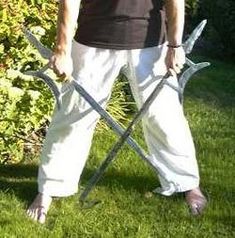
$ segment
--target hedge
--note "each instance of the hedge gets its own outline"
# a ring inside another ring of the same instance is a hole
[[[222,52],[224,55],[235,59],[235,0],[213,0],[215,1],[208,0],[204,0],[200,2],[200,3],[199,17],[203,18],[207,18],[209,23],[209,27],[212,27],[211,31],[213,32],[210,36],[209,40],[213,41],[214,47],[218,47],[221,42],[223,47]]]
[[[57,7],[57,1],[41,0],[13,0],[9,1],[5,0],[1,0],[0,11],[0,59],[1,57],[0,71],[0,163],[14,163],[32,158],[37,154],[41,147],[42,141],[51,117],[54,101],[50,92],[43,82],[28,76],[23,75],[23,72],[29,69],[34,70],[39,68],[47,62],[42,60],[38,53],[28,42],[22,32],[23,26],[31,30],[38,39],[45,45],[53,49],[56,29]],[[126,120],[127,103],[125,101],[125,93],[120,89],[124,87],[125,82],[120,81],[115,84],[113,92],[112,98],[108,105],[108,109],[116,119],[122,121]],[[100,128],[105,128],[104,124],[100,123]]]

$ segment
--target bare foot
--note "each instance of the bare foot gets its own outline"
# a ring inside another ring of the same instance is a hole
[[[201,191],[199,187],[185,192],[186,201],[193,216],[194,215],[200,215],[203,211],[205,208],[207,204],[207,200],[206,198]]]
[[[36,221],[37,221],[42,224],[45,223],[46,219],[46,215],[52,201],[52,197],[49,196],[44,194],[38,193],[33,202],[27,210],[27,215],[32,219]]]

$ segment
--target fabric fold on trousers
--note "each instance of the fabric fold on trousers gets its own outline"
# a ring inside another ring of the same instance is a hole
[[[54,196],[68,196],[77,192],[78,183],[85,164],[88,157],[94,131],[96,124],[100,117],[90,106],[72,87],[68,87],[64,86],[62,89],[63,93],[62,100],[62,109],[54,113],[52,121],[46,136],[41,156],[41,164],[39,168],[38,179],[39,192]],[[193,141],[187,121],[184,115],[182,105],[180,104],[177,92],[165,85],[163,89],[150,107],[143,119],[143,124],[144,134],[151,158],[156,166],[156,172],[158,173],[161,185],[161,189],[155,190],[165,195],[170,195],[176,192],[183,192],[194,188],[199,185],[199,178],[198,169]],[[139,108],[144,102],[159,82],[166,72],[165,62],[164,61],[167,49],[166,44],[150,48],[130,50],[112,50],[100,49],[87,46],[74,42],[73,45],[72,56],[74,64],[73,78],[80,84],[105,108],[110,96],[113,84],[121,69],[125,68],[125,73],[128,78],[134,97]],[[168,80],[177,87],[178,83],[176,78],[170,77]]]

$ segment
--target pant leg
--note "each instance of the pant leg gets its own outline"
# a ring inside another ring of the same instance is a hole
[[[175,192],[183,192],[194,188],[199,185],[199,176],[193,141],[187,120],[184,115],[183,108],[179,101],[178,93],[167,85],[165,85],[161,92],[152,104],[143,119],[143,128],[147,146],[158,171],[161,187],[155,191],[169,196]],[[166,68],[164,60],[167,48],[165,44],[157,47],[129,51],[128,57],[130,69],[129,76],[130,82],[134,97],[139,108],[154,89],[166,72]],[[178,81],[176,77],[171,77],[167,80],[178,87]]]
[[[60,111],[55,111],[45,140],[41,155],[41,162],[38,174],[38,186],[39,192],[47,194],[51,196],[68,196],[73,194],[77,191],[78,183],[90,149],[94,129],[99,118],[99,116],[82,97],[81,98],[71,85],[65,84],[62,88],[62,107]],[[122,65],[122,53],[110,50],[99,49],[90,47],[74,42],[73,45],[72,55],[74,66],[73,76],[87,91],[91,95],[104,107],[110,96],[111,89],[114,81],[119,72]]]

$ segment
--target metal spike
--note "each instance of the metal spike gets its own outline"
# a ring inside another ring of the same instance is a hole
[[[47,48],[43,45],[42,44],[30,31],[24,28],[23,27],[23,32],[31,44],[35,47],[43,58],[48,59],[52,56],[53,52],[49,49]]]
[[[192,50],[196,41],[200,36],[204,28],[207,23],[207,20],[203,20],[194,30],[190,35],[188,39],[185,42],[183,47],[185,51],[185,54],[187,54],[191,53]]]

